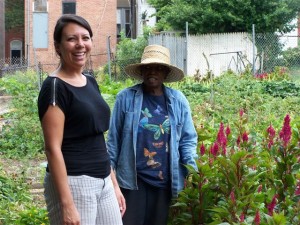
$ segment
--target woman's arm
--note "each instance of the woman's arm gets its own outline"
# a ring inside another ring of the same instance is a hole
[[[78,212],[73,201],[73,199],[68,183],[66,168],[61,149],[63,137],[65,116],[59,107],[50,105],[48,109],[43,117],[42,122],[42,127],[44,135],[45,147],[46,154],[48,162],[49,169],[55,186],[59,196],[60,202],[62,208],[62,212],[64,225],[80,225],[80,217]]]

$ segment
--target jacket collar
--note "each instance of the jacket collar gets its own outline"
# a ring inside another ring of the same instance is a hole
[[[174,96],[172,92],[172,89],[168,87],[166,87],[163,83],[163,91],[166,97],[169,98],[174,98]],[[130,89],[131,89],[135,90],[138,95],[142,95],[143,94],[142,83],[138,83],[140,84],[137,84],[131,87]]]

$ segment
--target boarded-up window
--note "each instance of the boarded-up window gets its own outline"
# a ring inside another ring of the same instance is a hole
[[[47,0],[34,0],[34,12],[47,12]]]
[[[48,48],[48,13],[33,13],[33,47],[36,48]]]

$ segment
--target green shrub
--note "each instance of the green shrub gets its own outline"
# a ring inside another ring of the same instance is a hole
[[[218,133],[214,136],[208,136],[209,142],[203,139],[199,148],[198,171],[188,167],[191,174],[187,180],[185,188],[174,202],[171,210],[170,221],[171,225],[226,224],[279,224],[300,224],[300,183],[299,179],[300,175],[298,159],[300,152],[298,145],[300,139],[299,132],[300,124],[297,118],[292,125],[290,116],[286,114],[282,127],[276,131],[271,125],[262,130],[260,134],[253,133],[247,126],[247,116],[241,111],[238,122],[231,127],[220,122]],[[205,128],[201,127],[198,133],[203,133]]]
[[[43,208],[38,208],[34,206],[30,208],[23,211],[19,214],[19,218],[15,221],[15,225],[44,225],[49,224],[48,214],[47,209]]]
[[[29,71],[24,74],[19,72],[13,75],[0,79],[0,86],[4,88],[5,94],[13,96],[10,108],[12,109],[10,113],[4,114],[4,118],[8,121],[4,127],[2,132],[0,135],[0,150],[1,154],[5,154],[6,156],[14,158],[27,157],[33,157],[43,152],[43,145],[40,122],[39,122],[37,109],[38,87],[38,80],[36,75],[33,71]]]
[[[294,48],[288,48],[287,50],[283,51],[283,57],[287,67],[289,67],[300,66],[300,48],[298,47]]]

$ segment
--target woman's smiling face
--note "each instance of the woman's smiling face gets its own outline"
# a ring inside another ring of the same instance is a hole
[[[55,47],[57,52],[60,56],[63,65],[65,66],[78,68],[82,68],[85,64],[90,54],[92,46],[92,40],[88,31],[83,27],[75,23],[70,23],[64,27],[62,32],[61,43],[55,43]]]

